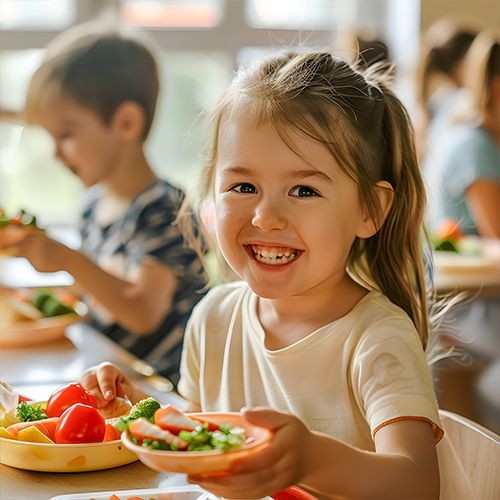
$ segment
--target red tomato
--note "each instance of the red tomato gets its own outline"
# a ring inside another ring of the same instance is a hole
[[[85,405],[89,405],[93,407],[97,407],[97,403],[93,394],[88,391],[81,385],[77,383],[70,383],[53,392],[47,403],[46,412],[49,417],[61,416],[62,413],[69,407],[76,403],[81,403]]]
[[[87,443],[102,442],[105,434],[106,427],[104,419],[95,407],[78,403],[76,403],[65,410],[61,416],[56,428],[55,435],[55,442],[58,444]]]

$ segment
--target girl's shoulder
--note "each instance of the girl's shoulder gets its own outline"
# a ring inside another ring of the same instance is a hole
[[[351,311],[352,315],[353,329],[358,330],[358,346],[374,345],[387,339],[392,339],[397,338],[402,339],[421,348],[421,342],[416,327],[406,312],[383,294],[377,291],[372,291],[361,300],[355,308]]]
[[[204,321],[209,317],[215,324],[223,318],[229,315],[244,302],[249,299],[251,295],[251,291],[246,282],[242,281],[237,281],[218,285],[210,289],[204,297],[200,301],[195,308],[192,315],[193,320]]]

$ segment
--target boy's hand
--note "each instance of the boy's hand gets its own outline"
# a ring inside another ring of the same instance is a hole
[[[97,404],[98,408],[104,408],[110,404],[116,397],[127,398],[134,404],[148,395],[133,386],[131,382],[117,366],[109,362],[105,362],[87,369],[82,375],[79,382],[96,397]]]
[[[300,482],[304,474],[304,467],[305,461],[304,448],[311,436],[309,431],[301,421],[292,415],[262,408],[243,411],[244,418],[252,424],[271,429],[274,433],[270,446],[246,459],[241,459],[234,463],[231,469],[231,475],[221,476],[188,476],[189,482],[198,484],[207,490],[219,496],[229,498],[260,498]]]
[[[0,250],[12,255],[28,259],[33,266],[40,272],[55,272],[65,269],[64,260],[67,253],[72,251],[69,248],[47,236],[44,231],[31,227],[22,227],[10,226],[0,229]]]

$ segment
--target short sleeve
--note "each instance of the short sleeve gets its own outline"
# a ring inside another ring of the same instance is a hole
[[[437,443],[443,434],[439,418],[438,407],[434,392],[431,376],[419,338],[409,318],[389,318],[381,321],[368,329],[363,335],[355,351],[352,362],[352,383],[356,400],[368,423],[373,436],[380,428],[395,421],[406,419],[427,421],[431,423]]]
[[[202,273],[202,266],[195,252],[184,244],[184,238],[179,228],[175,223],[176,216],[181,202],[181,198],[175,202],[166,197],[155,201],[144,208],[138,218],[134,235],[127,244],[127,252],[134,263],[139,263],[146,257],[151,257],[171,268],[179,276],[187,275],[187,270],[191,270],[191,273],[197,275]]]
[[[500,182],[500,155],[499,151],[491,141],[478,130],[474,130],[465,135],[459,140],[455,141],[455,146],[450,155],[446,176],[448,188],[455,197],[462,197],[468,188],[476,181],[482,179],[496,182]]]
[[[188,321],[185,332],[180,369],[180,378],[177,389],[181,396],[190,401],[200,404],[201,400],[199,379],[200,375],[200,324],[197,313],[197,305],[193,311],[192,315]]]

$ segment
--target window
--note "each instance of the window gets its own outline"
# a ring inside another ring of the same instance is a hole
[[[76,9],[75,0],[0,0],[0,29],[64,29],[74,22],[76,13]]]
[[[124,21],[130,25],[142,27],[171,28],[211,28],[215,26],[220,22],[223,12],[223,2],[220,0],[121,0],[121,15]]]

